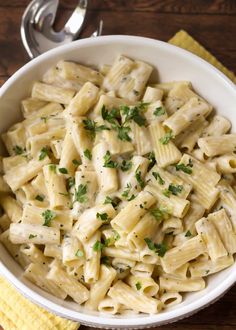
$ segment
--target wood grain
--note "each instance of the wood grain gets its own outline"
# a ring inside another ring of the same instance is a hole
[[[236,0],[157,0],[90,0],[86,26],[83,31],[82,37],[88,37],[95,29],[100,19],[104,19],[104,34],[125,34],[145,36],[166,41],[170,38],[180,29],[185,29],[219,59],[228,68],[236,72],[236,44],[235,40],[236,30]],[[21,17],[30,0],[0,0],[0,85],[19,68],[29,60],[23,48],[20,38],[20,27]],[[236,285],[219,301],[194,315],[177,323],[158,327],[157,330],[169,330],[173,329],[180,330],[231,330],[236,329]],[[70,15],[78,0],[61,0],[55,24],[55,28],[59,30]],[[88,330],[93,328],[81,326],[81,330]]]

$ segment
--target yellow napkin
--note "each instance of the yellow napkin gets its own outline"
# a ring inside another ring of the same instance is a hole
[[[0,325],[6,330],[30,330],[34,329],[51,330],[75,330],[79,328],[79,324],[54,315],[39,307],[28,300],[18,293],[14,287],[2,277],[0,275]],[[204,59],[212,64],[220,70],[233,81],[236,82],[236,78],[233,72],[230,71],[225,67],[212,55],[190,36],[185,31],[181,30],[168,42],[170,43],[188,50]]]

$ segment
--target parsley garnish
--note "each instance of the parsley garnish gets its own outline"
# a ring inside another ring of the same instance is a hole
[[[191,237],[192,235],[192,233],[188,230],[185,235],[185,237]]]
[[[186,165],[182,163],[176,165],[176,170],[179,171],[183,171],[183,172],[188,174],[192,174],[192,169],[193,165],[192,163],[192,159],[189,159],[189,161],[187,165]]]
[[[103,264],[107,266],[110,266],[111,264],[110,258],[106,256],[102,256],[100,260],[101,264]]]
[[[130,183],[127,183],[127,184],[124,191],[123,192],[121,196],[125,198],[128,198],[128,196],[130,192],[132,187]]]
[[[68,174],[68,170],[65,168],[60,168],[58,169],[60,173],[64,174]]]
[[[42,160],[47,156],[48,156],[50,150],[48,146],[43,147],[40,151],[39,158],[40,162]]]
[[[102,251],[103,247],[104,249],[104,244],[97,240],[93,246],[93,251],[97,252]]]
[[[140,290],[142,287],[141,282],[137,282],[135,285],[137,290]]]
[[[162,243],[162,244],[153,243],[151,239],[149,238],[145,238],[144,240],[146,243],[149,249],[153,251],[161,257],[164,257],[165,253],[166,253],[167,249],[166,245]]]
[[[43,226],[47,226],[50,227],[51,223],[51,222],[56,216],[56,214],[50,210],[48,209],[46,210],[42,213],[42,215],[44,219],[44,221]]]
[[[153,113],[155,116],[160,116],[165,114],[166,112],[165,108],[163,107],[157,107]]]
[[[56,165],[54,164],[50,164],[49,166],[49,170],[53,172],[54,173],[56,173]]]
[[[97,123],[94,121],[90,119],[85,119],[84,121],[83,119],[84,129],[89,131],[93,139],[94,137],[95,139],[96,133],[97,132],[104,130],[110,130],[110,128],[104,125],[97,126]]]
[[[178,185],[170,184],[168,188],[168,189],[172,194],[176,196],[180,193],[182,192],[183,188],[183,186],[182,185]]]
[[[174,138],[174,136],[172,132],[172,130],[171,130],[164,135],[164,136],[159,139],[160,143],[164,145],[167,145],[168,144],[170,140]]]
[[[35,199],[41,202],[43,202],[45,198],[45,196],[43,195],[36,195]]]
[[[117,126],[116,129],[118,133],[118,138],[123,141],[130,141],[132,140],[128,134],[131,130],[132,129],[128,126]]]
[[[171,193],[168,189],[164,189],[162,192],[163,195],[169,198]]]
[[[150,162],[148,166],[148,170],[146,171],[150,171],[150,169],[155,165],[156,161],[155,157],[154,152],[150,152],[147,156],[147,157],[149,161]]]
[[[76,257],[83,257],[84,255],[83,250],[82,252],[79,248],[75,254]]]
[[[119,199],[116,197],[115,196],[112,200],[112,198],[108,196],[106,196],[104,203],[105,204],[112,204],[113,207],[116,207],[119,203]]]
[[[165,183],[165,182],[162,178],[158,172],[152,172],[152,174],[157,181],[158,179],[158,181],[160,185],[164,185]]]
[[[103,167],[112,168],[116,168],[118,167],[118,163],[114,161],[112,161],[110,152],[108,150],[103,158],[104,159],[104,163]]]
[[[35,238],[36,237],[38,236],[36,235],[30,234],[28,238],[31,239]]]
[[[145,184],[143,180],[141,175],[141,171],[139,169],[139,167],[138,167],[135,173],[135,177],[137,181],[141,188],[144,188]]]
[[[117,231],[113,229],[112,232],[113,230],[114,236],[114,240],[116,241],[120,239],[120,235]]]
[[[150,209],[150,213],[154,216],[157,221],[161,221],[167,218],[168,217],[168,213],[165,208],[161,207],[160,208]]]
[[[87,191],[87,185],[80,184],[76,190],[75,188],[75,201],[80,202],[78,203],[83,203],[87,202],[88,199],[86,195]]]
[[[96,216],[99,220],[99,218],[103,221],[108,221],[109,220],[108,215],[107,213],[97,213]]]
[[[106,109],[105,105],[104,104],[101,110],[102,118],[110,123],[114,125],[119,125],[118,119],[119,120],[121,119],[120,112],[118,109],[114,108],[110,110],[110,111]]]
[[[142,103],[142,102],[138,105],[133,107],[123,106],[120,107],[121,111],[125,117],[124,124],[125,124],[131,120],[132,120],[138,124],[140,126],[144,126],[146,123],[146,119],[143,115],[143,114],[141,113],[145,111],[148,104],[149,103]]]
[[[120,166],[121,170],[124,172],[130,170],[132,167],[132,161],[127,160],[123,160]]]
[[[66,182],[67,190],[71,189],[75,184],[75,178],[71,177],[69,177]]]
[[[72,162],[75,166],[79,166],[81,164],[77,159],[73,159]]]
[[[84,155],[87,159],[91,160],[92,158],[92,154],[90,150],[89,149],[85,149],[87,150],[84,150]]]
[[[16,155],[20,155],[24,153],[25,150],[21,147],[17,145],[16,144],[13,148],[13,152],[14,151]]]

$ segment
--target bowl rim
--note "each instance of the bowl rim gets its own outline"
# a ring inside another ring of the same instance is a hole
[[[96,327],[96,326],[110,328],[120,327],[121,328],[133,327],[133,328],[153,326],[159,324],[170,323],[190,315],[221,297],[236,281],[236,273],[232,272],[216,287],[205,295],[194,301],[175,310],[167,310],[163,313],[146,316],[140,316],[136,318],[122,318],[108,317],[104,314],[96,315],[87,314],[83,312],[74,311],[66,307],[61,306],[42,296],[30,288],[13,274],[0,260],[0,274],[10,281],[17,289],[21,293],[27,298],[38,305],[62,317]],[[145,37],[122,35],[114,35],[110,36],[102,36],[95,38],[90,38],[78,40],[66,45],[61,46],[51,50],[41,55],[27,63],[13,74],[4,84],[0,90],[0,97],[5,93],[18,78],[27,73],[32,67],[52,58],[56,55],[62,54],[74,49],[86,47],[89,45],[95,45],[108,42],[112,44],[119,42],[136,44],[138,43],[143,45],[160,47],[164,50],[174,53],[178,53],[179,56],[186,57],[193,62],[212,74],[216,76],[224,83],[225,87],[231,89],[236,96],[236,88],[233,82],[212,65],[189,51],[183,49],[165,42]]]

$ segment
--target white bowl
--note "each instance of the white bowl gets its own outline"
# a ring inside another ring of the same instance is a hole
[[[161,81],[165,82],[173,80],[191,80],[196,91],[214,105],[217,111],[231,120],[233,127],[233,131],[236,131],[236,90],[235,85],[211,65],[192,54],[186,51],[166,43],[145,38],[128,36],[106,36],[102,37],[81,40],[55,49],[46,53],[31,61],[13,75],[3,86],[0,91],[0,132],[5,131],[20,118],[20,100],[28,96],[31,90],[32,82],[40,78],[45,71],[61,59],[72,60],[94,66],[112,63],[117,54],[122,54],[148,62],[156,68],[152,77],[155,82],[157,78]],[[21,293],[34,302],[59,315],[94,327],[115,328],[139,328],[155,326],[176,321],[190,315],[213,302],[223,295],[236,282],[236,263],[231,267],[207,278],[207,288],[199,292],[185,295],[182,303],[155,315],[116,316],[112,317],[84,311],[74,303],[58,299],[46,293],[28,281],[22,278],[22,269],[10,256],[3,246],[0,246],[0,271]]]

